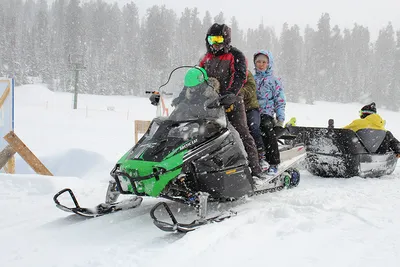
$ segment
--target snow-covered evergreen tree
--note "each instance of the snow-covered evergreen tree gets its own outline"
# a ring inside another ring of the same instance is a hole
[[[297,102],[303,88],[302,83],[303,81],[301,75],[302,71],[301,66],[301,57],[303,45],[303,41],[300,35],[300,28],[296,25],[292,26],[289,30],[288,24],[285,23],[282,30],[280,40],[280,54],[276,56],[276,62],[277,70],[279,70],[279,76],[283,77],[282,80],[285,90],[287,101]]]
[[[90,1],[70,0],[56,0],[49,2],[45,0],[1,0],[0,6],[0,76],[15,77],[17,85],[39,80],[48,84],[50,89],[62,91],[73,90],[74,76],[68,61],[69,55],[79,54],[84,56],[86,69],[80,72],[80,93],[134,95],[143,95],[145,90],[156,90],[161,83],[165,82],[170,71],[180,65],[195,65],[206,51],[204,38],[209,27],[215,22],[228,24],[232,30],[232,45],[240,49],[247,57],[250,71],[254,69],[253,54],[260,49],[267,49],[273,53],[276,64],[275,68],[276,74],[282,78],[289,101],[304,101],[311,103],[316,100],[323,100],[347,102],[358,101],[364,103],[375,101],[381,106],[396,110],[400,108],[400,97],[398,93],[400,85],[400,35],[390,23],[380,31],[378,38],[375,42],[371,42],[369,29],[356,23],[352,29],[341,29],[337,26],[331,27],[329,13],[322,14],[315,29],[308,26],[303,30],[296,26],[283,25],[279,40],[272,28],[268,27],[268,21],[263,21],[253,28],[241,29],[239,22],[235,17],[227,19],[223,12],[213,14],[207,11],[201,19],[197,8],[186,8],[180,15],[164,6],[154,6],[148,9],[144,18],[140,20],[138,7],[132,2],[122,6],[102,0]]]
[[[374,64],[376,71],[373,72],[373,78],[372,99],[380,106],[390,108],[395,108],[396,106],[393,101],[393,97],[391,89],[394,79],[393,75],[393,71],[395,63],[395,46],[396,46],[394,34],[394,30],[390,22],[384,29],[380,30],[378,38],[376,42],[375,49],[375,55]]]

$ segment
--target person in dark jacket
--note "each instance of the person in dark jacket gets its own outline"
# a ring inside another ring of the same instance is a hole
[[[385,153],[389,151],[393,151],[399,158],[400,156],[400,142],[395,138],[391,132],[385,129],[385,120],[383,120],[381,116],[377,114],[376,104],[373,102],[370,104],[366,105],[361,108],[360,113],[360,118],[353,121],[348,125],[342,128],[352,130],[355,132],[362,129],[366,129],[381,130],[386,131],[385,137],[377,151],[377,153]]]
[[[254,139],[256,144],[259,158],[260,165],[263,170],[268,170],[268,164],[266,161],[264,144],[260,128],[260,117],[259,104],[257,99],[256,90],[256,85],[253,74],[249,71],[247,74],[247,79],[244,85],[241,90],[242,95],[243,93],[245,110],[246,110],[247,122],[250,132]]]
[[[265,173],[263,173],[259,163],[258,153],[255,142],[249,131],[243,98],[240,90],[243,86],[246,80],[247,72],[247,63],[244,54],[239,50],[231,45],[231,30],[227,25],[215,23],[208,29],[205,40],[207,52],[204,57],[200,60],[199,66],[205,69],[209,77],[214,77],[220,82],[220,96],[229,95],[237,96],[229,99],[235,99],[228,103],[223,103],[226,109],[226,113],[229,121],[238,132],[241,138],[246,151],[248,155],[249,166],[252,172],[252,175],[262,179],[266,178]]]

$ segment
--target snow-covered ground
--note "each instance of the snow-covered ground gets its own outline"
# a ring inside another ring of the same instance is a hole
[[[72,187],[83,206],[91,206],[103,201],[110,171],[115,163],[134,143],[134,119],[151,120],[155,113],[155,109],[146,98],[79,95],[79,110],[71,110],[73,95],[65,93],[53,93],[41,84],[16,87],[16,111],[15,132],[56,176],[50,177],[36,175],[21,159],[17,158],[17,175],[0,174],[0,266],[9,267],[34,266],[46,267],[75,266],[305,266],[397,266],[400,261],[400,233],[397,227],[400,223],[400,166],[392,175],[376,179],[325,179],[313,176],[303,169],[301,182],[298,188],[249,198],[231,206],[239,215],[221,223],[209,225],[186,235],[164,233],[154,226],[149,215],[150,208],[159,200],[145,199],[140,208],[88,220],[64,212],[56,208],[52,200],[53,194],[65,187]],[[287,103],[287,117],[296,116],[299,125],[312,126],[326,126],[328,118],[334,118],[336,127],[343,126],[357,117],[358,111],[363,104],[343,104],[319,102],[315,105]],[[396,136],[400,136],[399,113],[383,110],[378,107],[378,111],[387,121],[387,126]],[[183,206],[173,203],[172,208],[186,210]]]

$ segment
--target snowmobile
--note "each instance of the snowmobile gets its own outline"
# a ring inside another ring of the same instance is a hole
[[[166,202],[160,202],[154,206],[150,213],[155,225],[162,230],[174,232],[186,232],[194,230],[205,224],[222,221],[237,214],[233,211],[225,212],[212,217],[207,217],[207,206],[209,202],[222,202],[238,200],[243,197],[295,187],[300,183],[300,173],[295,167],[305,156],[305,146],[283,147],[281,154],[282,163],[277,174],[270,177],[261,183],[255,183],[249,169],[243,145],[238,134],[229,123],[225,115],[225,110],[221,105],[225,98],[230,96],[220,97],[212,86],[208,86],[202,90],[187,90],[185,100],[176,107],[168,117],[157,116],[151,123],[147,131],[133,148],[128,151],[116,164],[110,174],[113,179],[109,183],[105,202],[93,209],[81,208],[72,190],[68,188],[62,190],[54,196],[55,205],[62,210],[88,217],[95,217],[122,210],[138,207],[141,203],[144,196],[162,198],[182,203],[194,207],[198,217],[191,223],[179,223]],[[63,193],[69,193],[76,207],[69,207],[62,205],[58,199]],[[159,220],[155,212],[166,209],[172,223]],[[157,91],[152,91],[151,102],[157,105],[163,94],[162,87]],[[134,195],[132,198],[119,202],[117,200],[120,194]],[[182,89],[182,85],[175,85]],[[294,137],[288,134],[288,138]]]
[[[346,129],[334,128],[334,121],[330,118],[327,128],[321,127],[288,126],[288,131],[297,137],[289,142],[305,144],[306,152],[305,166],[308,171],[314,175],[324,177],[328,177],[347,178],[356,176],[365,177],[378,177],[391,174],[395,169],[397,162],[397,158],[393,151],[388,151],[385,153],[378,153],[378,149],[383,141],[385,137],[386,132],[381,130],[363,129],[356,132]]]

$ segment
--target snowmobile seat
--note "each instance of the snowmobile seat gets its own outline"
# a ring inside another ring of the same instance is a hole
[[[386,131],[382,130],[368,129],[361,129],[356,132],[357,137],[358,137],[364,146],[368,151],[370,153],[376,153],[379,148],[381,145],[386,135]]]
[[[367,149],[363,145],[357,135],[352,130],[346,129],[316,127],[315,127],[290,126],[288,129],[291,134],[296,135],[295,143],[303,143],[306,147],[307,151],[315,153],[335,155],[350,154],[357,154],[368,153]]]

